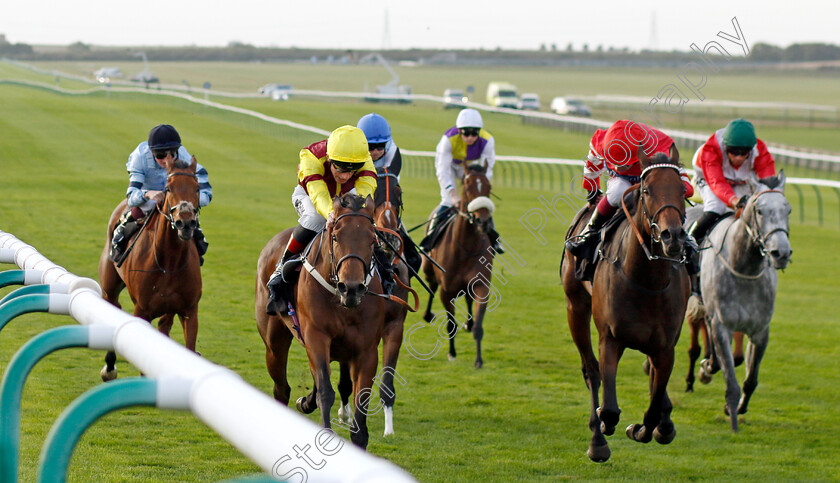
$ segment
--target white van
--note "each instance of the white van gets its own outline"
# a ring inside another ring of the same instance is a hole
[[[491,82],[488,86],[486,98],[486,102],[493,107],[505,107],[514,109],[518,108],[518,98],[517,89],[515,85],[505,82]]]

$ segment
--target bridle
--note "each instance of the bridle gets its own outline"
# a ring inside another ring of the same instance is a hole
[[[172,229],[177,230],[176,222],[173,215],[178,206],[171,206],[167,209],[165,209],[166,206],[169,202],[168,195],[171,191],[167,183],[164,189],[164,193],[166,193],[164,204],[164,209],[163,209],[156,205],[157,211],[169,222]],[[197,180],[197,176],[193,173],[179,172],[168,173],[167,181],[171,179],[174,176],[189,176]],[[196,203],[195,210],[195,219],[197,224],[200,210],[200,206]]]
[[[329,238],[330,264],[329,282],[319,273],[314,265],[308,261],[308,257],[304,253],[303,260],[303,266],[318,283],[328,291],[334,295],[338,295],[338,291],[335,285],[339,284],[338,271],[342,263],[351,259],[358,259],[366,268],[367,273],[363,285],[366,293],[369,285],[374,275],[374,257],[372,256],[369,262],[359,255],[352,253],[345,255],[336,262],[334,248],[336,240],[334,239],[333,232],[335,226],[342,218],[353,216],[358,216],[367,219],[371,224],[375,226],[373,218],[365,213],[353,212],[349,212],[338,216],[328,228],[325,235]],[[323,233],[320,242],[323,246],[324,238]]]
[[[681,263],[687,262],[684,252],[681,259],[676,259],[663,256],[653,255],[645,243],[642,234],[634,222],[625,201],[625,195],[634,190],[638,189],[642,208],[642,213],[650,227],[651,245],[661,242],[661,229],[655,221],[663,211],[670,208],[676,210],[680,216],[681,224],[685,222],[685,209],[673,204],[665,204],[661,206],[651,215],[647,207],[646,197],[645,178],[648,173],[654,169],[665,168],[674,169],[679,175],[679,170],[678,166],[671,164],[664,164],[660,163],[649,166],[643,170],[640,176],[640,182],[628,188],[622,196],[622,207],[630,225],[635,233],[638,240],[645,253],[648,260],[663,260]]]
[[[766,243],[770,236],[777,232],[783,232],[789,239],[789,230],[783,227],[778,227],[771,230],[767,234],[762,234],[760,225],[758,224],[757,199],[761,196],[768,193],[776,193],[784,195],[781,191],[771,189],[760,192],[754,195],[751,201],[751,222],[744,223],[746,230],[749,235],[752,242],[758,247],[762,257],[767,256]],[[749,225],[755,224],[754,228]]]

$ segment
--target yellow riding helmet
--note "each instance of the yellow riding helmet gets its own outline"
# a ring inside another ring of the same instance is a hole
[[[327,141],[327,154],[330,160],[339,168],[345,170],[356,170],[362,167],[364,163],[371,159],[368,147],[368,142],[366,136],[362,130],[354,126],[346,125],[334,130],[330,135]]]

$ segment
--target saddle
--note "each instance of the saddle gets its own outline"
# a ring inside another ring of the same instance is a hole
[[[442,214],[440,222],[435,225],[432,232],[428,235],[430,241],[429,244],[429,251],[436,246],[448,229],[452,224],[452,222],[457,214],[457,211],[452,207],[451,207]]]
[[[584,246],[584,255],[575,259],[575,279],[582,281],[587,281],[592,282],[597,265],[600,260],[613,240],[618,227],[626,217],[624,211],[620,209],[609,219],[599,232],[597,242]],[[628,207],[634,207],[637,194],[635,190],[625,195],[625,202]],[[586,210],[582,209],[579,213],[574,226],[578,224]]]

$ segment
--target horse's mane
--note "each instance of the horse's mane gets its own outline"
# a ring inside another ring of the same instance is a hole
[[[387,174],[378,174],[379,178],[377,188],[374,194],[374,203],[377,207],[384,202],[386,198],[386,191],[390,183],[394,183],[390,187],[392,191],[390,197],[394,198],[401,195],[401,189],[396,178],[396,176],[390,173],[386,175]]]
[[[352,193],[347,193],[337,198],[340,205],[345,208],[349,209],[353,211],[358,211],[362,210],[365,206],[367,199]]]

